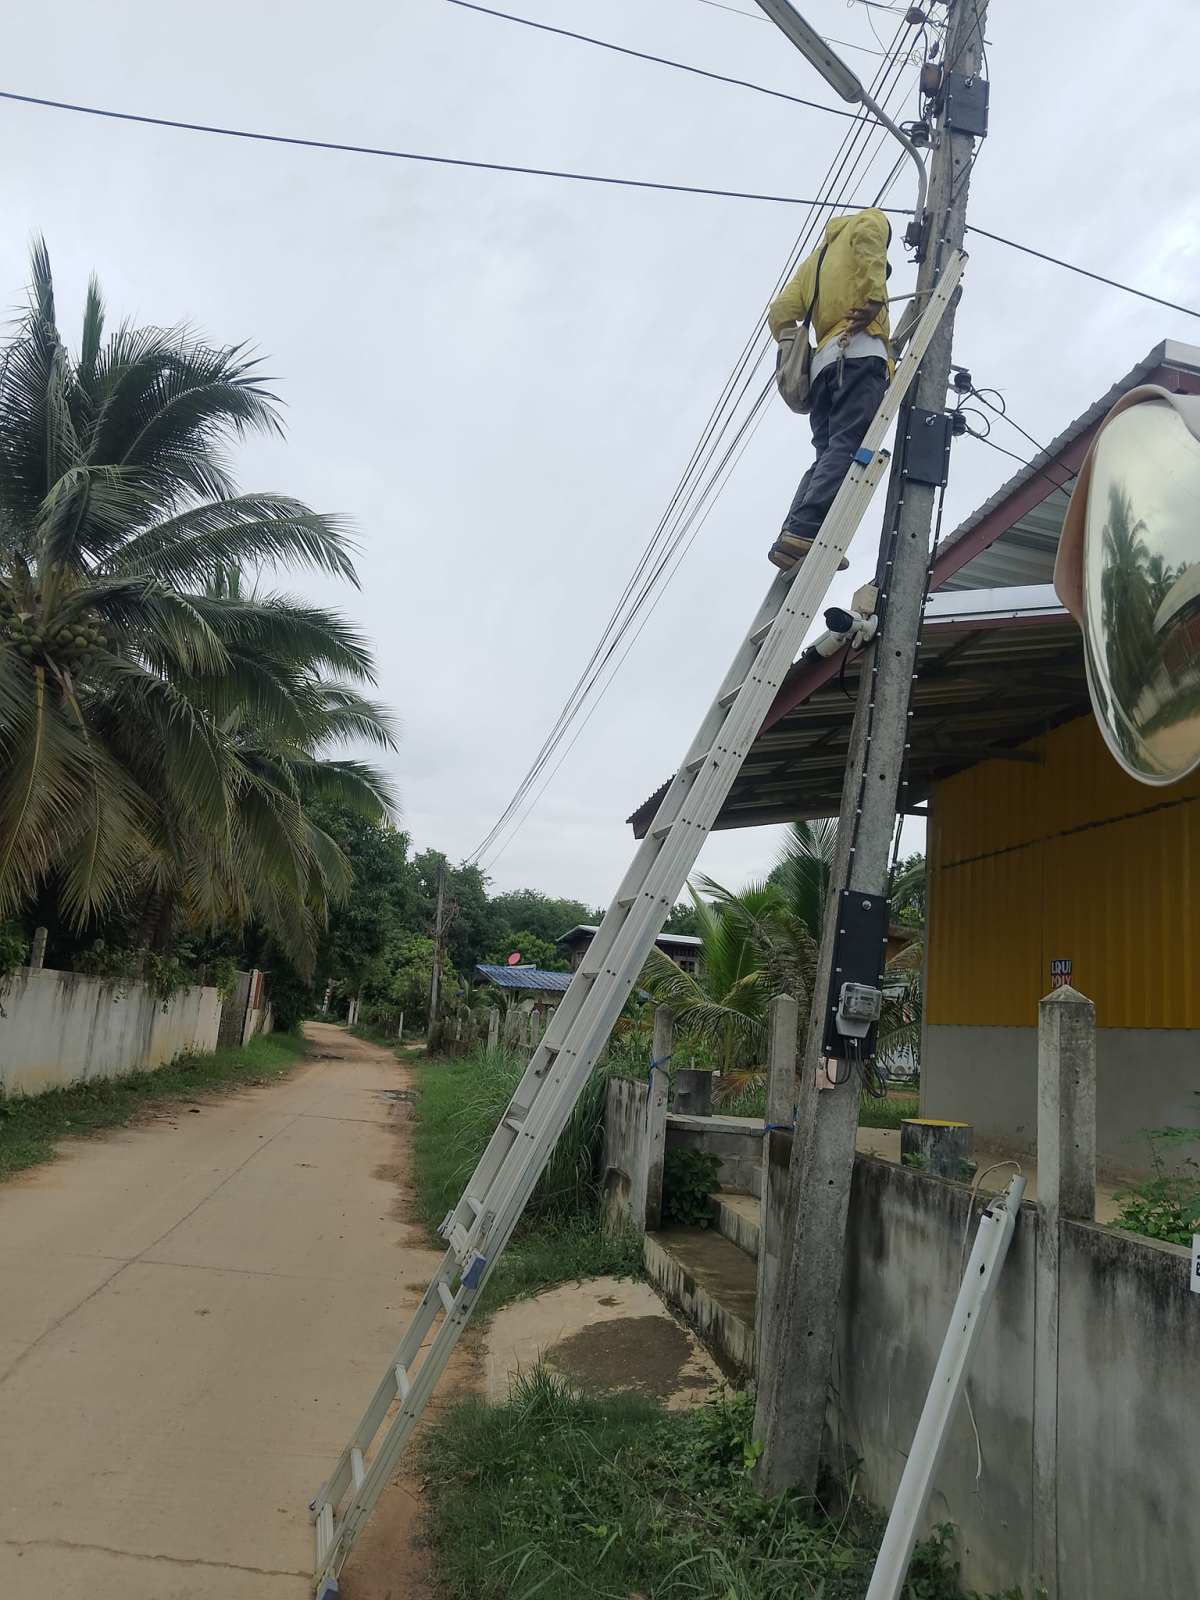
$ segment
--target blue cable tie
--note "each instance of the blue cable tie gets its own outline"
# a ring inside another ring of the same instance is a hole
[[[670,1053],[659,1060],[651,1059],[648,1077],[646,1099],[648,1104],[652,1090],[653,1082],[653,1075],[656,1069],[662,1067],[672,1059],[672,1054]]]
[[[771,1131],[795,1131],[795,1123],[794,1122],[787,1124],[769,1124],[764,1126],[763,1133],[764,1137]]]

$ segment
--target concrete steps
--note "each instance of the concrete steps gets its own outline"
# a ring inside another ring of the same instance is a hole
[[[667,1302],[677,1308],[729,1375],[740,1380],[753,1374],[759,1201],[752,1195],[723,1191],[712,1197],[713,1227],[670,1227],[645,1234],[644,1254],[647,1277]]]
[[[716,1230],[747,1255],[755,1260],[758,1255],[761,1200],[756,1196],[722,1190],[710,1198]]]

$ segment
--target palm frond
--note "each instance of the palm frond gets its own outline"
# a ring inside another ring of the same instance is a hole
[[[113,571],[142,572],[172,584],[203,584],[216,569],[294,562],[333,574],[357,585],[345,519],[314,512],[297,500],[280,494],[232,495],[191,507],[145,528],[127,540],[112,560]]]

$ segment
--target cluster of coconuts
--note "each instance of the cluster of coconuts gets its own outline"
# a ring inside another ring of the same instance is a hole
[[[19,603],[9,601],[4,608],[9,614],[3,621],[3,629],[8,641],[22,657],[29,659],[53,657],[61,661],[72,661],[86,666],[107,644],[107,637],[97,628],[78,616],[71,621],[39,620],[34,613],[19,609]]]

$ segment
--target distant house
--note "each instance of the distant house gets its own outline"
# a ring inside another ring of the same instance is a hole
[[[684,972],[697,972],[701,966],[701,949],[702,941],[699,937],[669,933],[662,933],[655,942]],[[573,974],[580,965],[584,955],[598,931],[595,925],[576,925],[554,941],[567,950],[570,960],[570,969]]]
[[[474,984],[489,984],[507,991],[521,1004],[556,1004],[569,985],[570,974],[542,970],[529,965],[489,965],[478,965],[474,970],[473,979]]]
[[[889,965],[893,963],[902,969],[921,970],[923,954],[923,933],[922,929],[894,923],[889,925],[887,942],[886,959]]]

